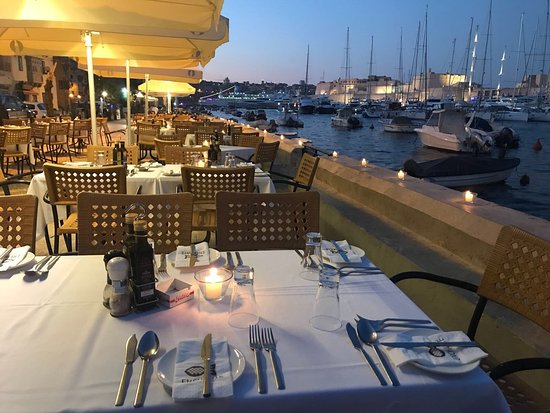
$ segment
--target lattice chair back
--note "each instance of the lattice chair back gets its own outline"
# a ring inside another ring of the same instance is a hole
[[[26,119],[18,118],[14,118],[10,119],[2,119],[2,122],[4,126],[7,125],[24,126]]]
[[[196,133],[206,133],[210,135],[211,136],[214,134],[215,130],[215,128],[211,126],[199,125],[201,126],[196,126],[196,130],[195,128]]]
[[[38,200],[34,195],[10,195],[8,196],[0,196],[0,244],[4,247],[17,247],[29,245],[31,253],[35,251],[36,228]]]
[[[214,205],[217,192],[252,192],[254,188],[254,167],[218,168],[206,168],[187,166],[181,168],[182,173],[183,191],[193,193],[195,203],[210,203]]]
[[[84,136],[89,137],[91,134],[91,119],[78,119],[73,121],[73,137]]]
[[[70,123],[68,122],[50,122],[49,127],[49,134],[50,138],[53,137],[57,137],[61,136],[65,137],[64,141],[68,138],[70,129]]]
[[[200,132],[196,131],[195,134],[195,143],[198,145],[202,145],[205,140],[207,141],[211,141],[213,134],[214,133],[204,132]]]
[[[76,167],[47,163],[43,165],[47,186],[49,202],[53,205],[75,205],[79,193],[84,192],[107,193],[126,193],[126,172],[124,166],[120,165],[112,166],[88,167]]]
[[[248,134],[241,134],[240,136],[239,134],[236,144],[236,146],[247,147],[256,147],[261,143],[262,143],[264,139],[263,136],[254,135]]]
[[[198,155],[199,159],[204,159],[205,148],[201,147],[193,147],[171,146],[167,146],[165,156],[166,156],[165,160],[166,164],[192,165],[193,155]]]
[[[84,192],[78,195],[78,253],[95,255],[102,254],[112,249],[121,249],[123,240],[126,235],[124,223],[124,212],[132,203],[138,203],[143,206],[146,212],[144,218],[148,222],[149,236],[154,242],[155,253],[169,253],[176,250],[178,245],[191,245],[191,225],[193,205],[193,195],[189,193],[150,195],[101,194]]]
[[[139,149],[138,145],[128,145],[130,146],[125,146],[125,147],[127,151],[127,164],[130,165],[137,165],[139,162]]]
[[[44,124],[39,124],[35,121],[31,127],[31,139],[32,139],[35,146],[39,146],[45,143],[47,134],[48,132],[48,125]]]
[[[478,294],[487,299],[498,303],[518,313],[550,332],[550,242],[535,236],[516,227],[510,226],[504,226],[499,235],[478,289]]]
[[[305,185],[309,188],[312,186],[318,165],[319,161],[319,158],[306,153],[303,154],[294,179],[295,181]]]
[[[101,151],[105,152],[105,164],[113,164],[113,147],[104,145],[88,145],[86,151],[87,149],[87,162],[96,162],[97,153]]]
[[[320,208],[320,194],[311,190],[310,192],[261,194],[255,193],[242,193],[220,192],[216,195],[217,248],[221,250],[303,249],[305,245],[307,232],[319,232]]]
[[[137,125],[137,133],[138,137],[142,137],[146,136],[151,138],[149,139],[152,140],[155,138],[158,138],[160,135],[161,124],[155,124],[148,122],[138,122]]]
[[[31,141],[31,127],[22,127],[20,128],[5,128],[3,129],[5,137],[4,145],[29,144]]]

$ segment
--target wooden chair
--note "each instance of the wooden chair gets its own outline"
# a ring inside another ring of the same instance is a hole
[[[160,139],[160,133],[161,125],[148,122],[137,122],[137,142],[139,146],[140,150],[140,160],[145,158],[148,154],[152,159],[156,160],[156,158],[152,156],[152,151],[155,147],[155,139]]]
[[[87,161],[90,162],[95,163],[97,156],[98,151],[103,151],[105,155],[105,165],[113,164],[113,146],[95,145],[88,145],[86,153],[87,155]]]
[[[105,117],[98,116],[97,118],[96,116],[96,128],[99,138],[100,139],[102,144],[107,144],[107,142],[106,138],[104,139],[103,129],[103,125],[107,123],[108,119]]]
[[[262,170],[271,172],[274,163],[278,152],[280,141],[276,141],[271,143],[261,142],[256,148],[255,152],[250,159],[253,163],[262,165]]]
[[[169,253],[177,249],[177,245],[190,245],[192,231],[191,226],[193,206],[193,195],[188,193],[153,195],[100,194],[89,192],[83,192],[78,195],[78,239],[77,246],[79,254],[103,254],[112,249],[121,249],[123,240],[125,236],[124,217],[124,212],[132,203],[137,203],[143,206],[147,212],[144,218],[148,222],[149,236],[154,242],[155,253]]]
[[[319,232],[320,212],[320,197],[318,192],[311,192],[268,194],[223,192],[218,192],[216,196],[216,210],[217,230],[216,234],[217,248],[221,250],[303,249],[305,245],[307,232]]]
[[[204,159],[204,153],[207,148],[200,146],[166,146],[165,158],[167,164],[193,165],[193,161],[194,155],[198,155],[199,159]]]
[[[4,172],[7,172],[9,168],[9,162],[11,158],[17,165],[17,174],[23,173],[24,165],[25,160],[31,171],[34,167],[30,162],[29,154],[32,149],[31,138],[31,127],[23,127],[13,128],[5,127],[0,129],[0,132],[3,136],[2,155],[4,166]],[[18,146],[23,144],[26,150],[24,150]]]
[[[36,227],[37,219],[38,199],[33,195],[11,195],[7,196],[0,196],[0,244],[4,247],[17,247],[29,245],[31,252],[35,253]]]
[[[74,148],[75,152],[79,151],[87,145],[91,144],[91,119],[75,119],[72,126],[72,144]]]
[[[68,251],[72,250],[71,236],[78,233],[78,226],[77,213],[71,211],[71,207],[75,207],[77,203],[77,197],[80,192],[111,193],[126,193],[126,174],[125,167],[121,165],[113,166],[85,167],[75,167],[46,163],[43,167],[47,188],[47,192],[43,200],[51,205],[54,219],[54,253],[59,253],[59,237],[63,235]],[[59,217],[57,207],[65,207],[67,219],[63,219]]]
[[[306,153],[303,153],[301,160],[294,177],[291,177],[278,172],[271,171],[272,175],[280,176],[286,179],[274,179],[272,183],[281,183],[289,185],[293,187],[293,192],[296,192],[298,188],[308,191],[310,190],[314,180],[319,161],[319,158]]]
[[[513,226],[504,226],[501,230],[479,285],[439,275],[416,271],[399,273],[390,279],[395,283],[412,279],[420,279],[460,288],[475,293],[477,297],[477,303],[471,317],[467,333],[470,338],[474,339],[483,313],[488,302],[496,303],[518,314],[533,323],[538,325],[548,332],[550,331],[550,265],[550,242]],[[499,385],[505,394],[518,384],[511,385],[503,378],[507,375],[526,370],[539,369],[550,370],[550,357],[531,357],[504,362],[491,369],[490,375]]]
[[[127,164],[130,165],[137,165],[139,162],[139,146],[137,145],[128,145],[130,146],[125,146],[125,147],[127,151]]]
[[[155,142],[156,156],[158,161],[162,163],[166,163],[166,151],[167,147],[177,147],[181,145],[180,141],[178,140],[167,140],[163,139],[155,138]]]
[[[26,126],[26,119],[18,118],[12,118],[10,119],[2,119],[2,123],[5,127],[7,125],[22,126]]]
[[[216,194],[223,191],[236,192],[252,192],[254,189],[254,167],[222,168],[207,168],[188,166],[183,166],[181,170],[183,191],[192,193],[194,195],[193,230],[200,231],[206,231],[208,240],[212,231],[216,231]]]
[[[184,145],[188,134],[192,134],[196,133],[194,127],[185,125],[176,125],[174,126],[175,130],[175,135],[177,140],[178,139]]]
[[[125,135],[126,131],[126,128],[123,128],[111,131],[108,122],[103,122],[101,125],[103,136],[104,134],[106,144],[111,145],[114,141],[114,137],[116,136],[119,138],[116,140],[120,140],[120,134]]]
[[[64,152],[68,153],[70,161],[72,161],[71,153],[69,149],[70,122],[50,122],[48,130],[48,134],[47,149],[52,155],[51,160],[52,162],[55,154],[55,162],[57,163],[59,159],[59,155]]]
[[[42,162],[46,162],[45,146],[47,142],[48,132],[48,125],[43,122],[39,122],[35,121],[31,127],[31,138],[32,148],[34,152],[35,158],[41,160]]]

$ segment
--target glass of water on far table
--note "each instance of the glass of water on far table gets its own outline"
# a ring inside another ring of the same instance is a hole
[[[306,234],[307,238],[304,251],[304,254],[301,262],[302,268],[300,272],[300,277],[310,281],[319,281],[319,273],[323,266],[321,248],[322,237],[320,233],[316,232],[311,232]]]

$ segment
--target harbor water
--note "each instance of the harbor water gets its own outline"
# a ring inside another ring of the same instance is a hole
[[[313,146],[329,153],[336,151],[340,154],[359,160],[365,158],[372,164],[394,170],[401,169],[404,161],[411,158],[417,161],[423,161],[449,155],[449,153],[423,147],[416,133],[409,134],[385,132],[378,119],[363,118],[364,128],[352,130],[338,129],[331,126],[331,115],[299,115],[304,124],[303,128],[294,129],[279,127],[277,131],[297,131],[299,136],[311,140]],[[506,157],[517,157],[521,159],[521,163],[506,182],[469,188],[478,194],[479,198],[538,217],[550,220],[550,122],[502,122],[494,125],[498,130],[505,126],[513,128],[521,137],[520,148],[508,150]],[[268,120],[277,118],[281,114],[275,110],[266,110]],[[543,148],[537,152],[531,148],[539,137]],[[521,185],[520,178],[526,174],[529,178],[529,185]],[[222,112],[214,112],[217,116],[229,117]],[[242,123],[247,122],[238,118]]]

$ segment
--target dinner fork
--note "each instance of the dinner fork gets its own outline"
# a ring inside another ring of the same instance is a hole
[[[274,373],[276,385],[279,390],[285,389],[284,379],[279,365],[276,359],[276,344],[273,333],[271,328],[261,328],[261,339],[263,347],[270,355],[271,362]]]
[[[257,382],[257,389],[258,393],[266,393],[265,382],[261,370],[261,363],[260,352],[262,351],[262,347],[260,335],[260,330],[258,325],[249,325],[249,343],[250,347],[254,353],[255,357],[255,362]]]

